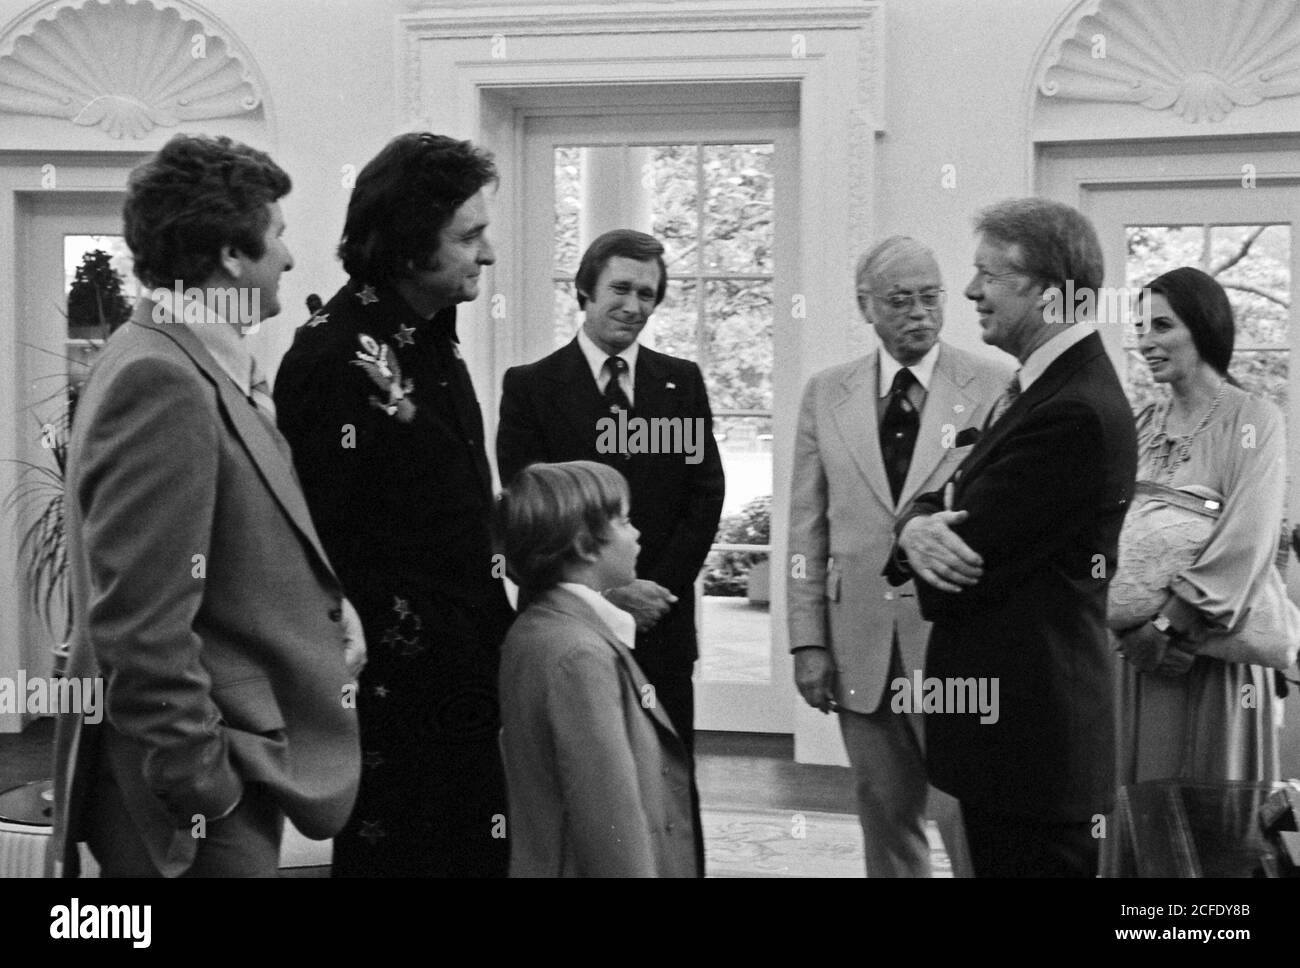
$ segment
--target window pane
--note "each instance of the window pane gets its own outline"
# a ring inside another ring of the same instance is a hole
[[[1236,324],[1236,344],[1239,350],[1260,344],[1287,343],[1289,329],[1291,234],[1290,225],[1247,225],[1243,226],[1213,226],[1210,230],[1212,259],[1210,271],[1226,290],[1233,307]]]
[[[702,155],[706,186],[705,243],[704,269],[708,272],[769,273],[773,272],[773,144],[704,146]]]
[[[702,575],[704,626],[708,634],[701,637],[699,678],[707,681],[766,682],[771,678],[769,611],[771,588],[769,555],[764,552],[736,551],[714,551],[707,557]],[[748,482],[743,476],[742,453],[729,454],[724,447],[723,458],[728,480],[728,503],[719,526],[717,543],[744,545],[768,545],[770,541],[771,513],[770,437],[764,466],[757,452],[748,455],[758,471]],[[759,493],[738,504],[731,495],[734,484],[752,493],[756,488]]]
[[[706,283],[705,315],[709,337],[709,345],[705,377],[713,410],[744,409],[771,410],[773,405],[771,373],[773,362],[772,338],[773,326],[772,283],[767,281],[714,280]]]
[[[652,234],[665,245],[665,260],[670,276],[697,273],[698,250],[698,214],[697,169],[698,147],[694,145],[662,145],[653,147],[653,197],[652,201],[653,223]]]
[[[1271,400],[1286,414],[1288,401],[1287,384],[1289,369],[1289,351],[1235,351],[1230,372],[1247,391]]]
[[[574,338],[582,321],[582,312],[578,307],[576,296],[576,289],[573,282],[555,281],[554,289],[553,320],[554,318],[553,341],[556,348],[563,346]]]
[[[1131,226],[1126,226],[1127,246],[1126,285],[1132,288],[1144,286],[1157,276],[1179,266],[1201,266],[1204,257],[1205,233],[1202,225],[1178,226]]]
[[[553,267],[554,273],[572,276],[576,271],[581,254],[578,250],[581,168],[582,151],[580,147],[563,147],[555,149],[555,197]]]
[[[130,316],[132,300],[140,290],[133,273],[133,263],[129,249],[121,236],[66,235],[64,239],[65,292],[67,296],[67,339],[102,339]]]
[[[660,352],[699,362],[699,351],[697,336],[698,307],[697,302],[697,285],[693,280],[669,279],[664,300],[655,311],[647,328],[643,333],[643,340]]]

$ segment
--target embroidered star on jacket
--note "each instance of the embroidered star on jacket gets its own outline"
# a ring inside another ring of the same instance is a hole
[[[394,338],[398,346],[412,345],[415,340],[414,335],[416,330],[412,327],[400,323],[398,331],[394,334]]]
[[[378,297],[375,293],[373,286],[366,284],[356,296],[364,306],[378,301]]]

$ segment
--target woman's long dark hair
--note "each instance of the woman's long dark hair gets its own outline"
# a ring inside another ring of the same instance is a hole
[[[1235,324],[1233,311],[1225,290],[1213,277],[1195,267],[1179,267],[1160,275],[1145,287],[1152,294],[1164,295],[1173,311],[1188,328],[1200,357],[1235,386],[1241,386],[1228,372],[1235,341]]]

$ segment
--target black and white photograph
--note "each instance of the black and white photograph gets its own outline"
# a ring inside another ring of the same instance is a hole
[[[504,879],[689,879],[775,882],[553,896],[572,911],[669,903],[738,913],[785,902],[785,928],[883,913],[887,930],[923,939],[944,923],[990,934],[989,951],[1042,951],[1044,918],[1066,951],[1287,942],[1283,881],[1300,877],[1300,237],[1300,0],[0,0],[0,905],[15,903],[0,938],[25,948],[184,951],[187,905],[225,897],[231,931],[275,930],[296,911],[345,911],[363,923],[427,895],[512,904]],[[833,886],[861,879],[990,881],[994,884]],[[392,940],[424,936],[413,905]],[[294,881],[217,892],[224,878]]]

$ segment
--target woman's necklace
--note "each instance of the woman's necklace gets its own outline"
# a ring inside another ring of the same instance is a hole
[[[1166,442],[1173,445],[1164,458],[1164,473],[1167,481],[1171,481],[1176,470],[1189,460],[1193,440],[1209,423],[1218,408],[1226,390],[1227,380],[1221,380],[1214,399],[1210,407],[1190,434],[1174,437],[1169,435],[1166,430],[1169,413],[1172,408],[1172,403],[1163,410],[1159,431],[1152,440],[1152,446],[1161,446]]]

